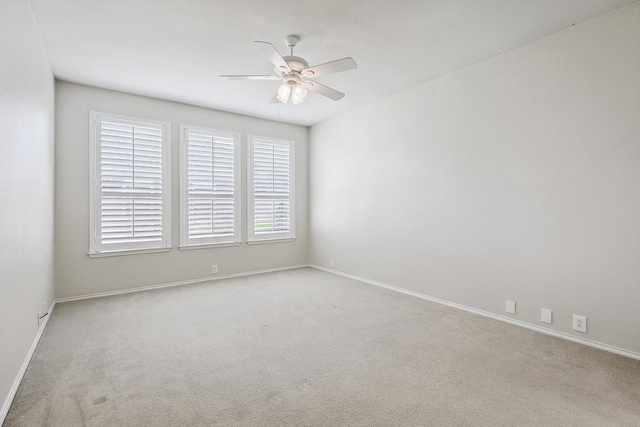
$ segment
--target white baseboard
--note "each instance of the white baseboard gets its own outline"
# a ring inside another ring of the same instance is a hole
[[[230,278],[247,276],[266,273],[281,271],[305,267],[309,267],[309,264],[300,264],[302,265],[297,265],[259,270],[254,271],[212,276],[201,278],[175,282],[132,288],[122,290],[110,291],[69,297],[59,298],[55,301],[59,303],[110,296],[151,290],[155,289],[201,283],[225,279]]]
[[[34,354],[46,326],[51,316],[56,303],[55,299],[48,310],[48,314],[40,326],[32,344],[8,394],[3,404],[0,414],[0,426],[3,424],[8,413],[11,405],[30,362]]]
[[[634,359],[640,360],[640,353],[637,353],[606,344],[578,337],[568,334],[518,320],[448,301],[390,285],[347,273],[341,272],[331,268],[326,268],[318,265],[310,264],[309,266],[313,268],[381,287],[444,305],[470,312],[479,315],[515,325],[585,345],[628,357]]]

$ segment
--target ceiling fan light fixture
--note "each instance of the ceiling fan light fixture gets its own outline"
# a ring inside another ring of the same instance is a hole
[[[294,105],[302,103],[304,100],[303,98],[295,94],[292,94],[292,102]]]
[[[300,84],[296,84],[293,88],[292,93],[292,100],[293,104],[298,104],[303,102],[305,97],[308,93],[307,89],[305,88]]]
[[[271,43],[264,41],[254,41],[255,44],[270,61],[274,66],[275,75],[220,75],[221,79],[236,80],[276,80],[283,79],[283,83],[279,86],[275,99],[285,105],[291,97],[293,105],[302,103],[308,93],[308,89],[318,94],[329,98],[335,101],[342,99],[345,94],[311,80],[301,80],[301,77],[306,78],[341,72],[356,69],[358,64],[350,57],[348,57],[310,67],[306,59],[293,55],[293,48],[299,41],[299,36],[291,35],[286,38],[286,43],[290,50],[290,55],[283,57]]]
[[[292,91],[291,85],[287,83],[283,83],[278,89],[277,95],[277,99],[281,102],[285,104],[287,103]]]

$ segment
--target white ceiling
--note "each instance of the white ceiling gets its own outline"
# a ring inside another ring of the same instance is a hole
[[[34,16],[50,58],[55,77],[63,80],[297,124],[312,125],[344,112],[429,81],[629,4],[636,0],[287,0],[30,0]],[[253,44],[254,40],[270,41],[285,55],[289,53],[283,39],[290,34],[300,35],[301,41],[293,52],[315,65],[351,55],[359,65],[357,70],[319,77],[317,81],[347,94],[341,101],[333,101],[311,92],[304,103],[293,107],[269,103],[280,83],[276,81],[227,81],[217,78],[221,74],[272,74],[273,66]]]

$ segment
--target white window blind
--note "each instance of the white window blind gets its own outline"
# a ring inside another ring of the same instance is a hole
[[[169,223],[168,124],[159,122],[141,120],[92,112],[92,167],[92,238],[90,253],[133,250],[156,249],[170,247],[169,236]]]
[[[239,134],[224,132],[209,129],[181,126],[181,246],[203,245],[240,242],[239,197],[238,185],[239,163]]]
[[[294,228],[294,147],[293,142],[254,137],[250,137],[249,152],[249,193],[250,197],[249,206],[249,240],[253,241],[279,239],[286,239],[295,237]]]

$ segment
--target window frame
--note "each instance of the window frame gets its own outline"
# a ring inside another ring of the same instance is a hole
[[[180,244],[179,249],[183,250],[240,245],[241,241],[242,209],[241,200],[241,136],[239,132],[228,131],[182,124],[180,128]],[[197,239],[189,238],[188,229],[189,222],[188,213],[189,196],[188,187],[188,134],[190,130],[223,138],[232,138],[234,150],[234,194],[231,198],[234,202],[234,235],[230,238],[219,238],[213,237]]]
[[[124,255],[142,253],[163,252],[171,250],[171,123],[169,122],[96,111],[89,111],[90,148],[89,211],[90,216],[89,233],[89,257],[97,257]],[[162,130],[162,188],[161,192],[162,216],[162,228],[161,239],[157,241],[129,242],[120,244],[106,245],[101,242],[99,237],[101,230],[101,214],[102,210],[101,199],[103,193],[102,189],[101,160],[101,145],[100,130],[103,119],[110,119],[111,121],[129,124],[150,125],[160,126]]]
[[[247,135],[247,191],[247,244],[251,245],[256,244],[294,241],[296,237],[295,192],[295,141],[255,135]],[[266,235],[256,235],[254,225],[254,147],[255,141],[288,146],[289,150],[289,195],[290,217],[290,230],[285,233],[274,233]]]

